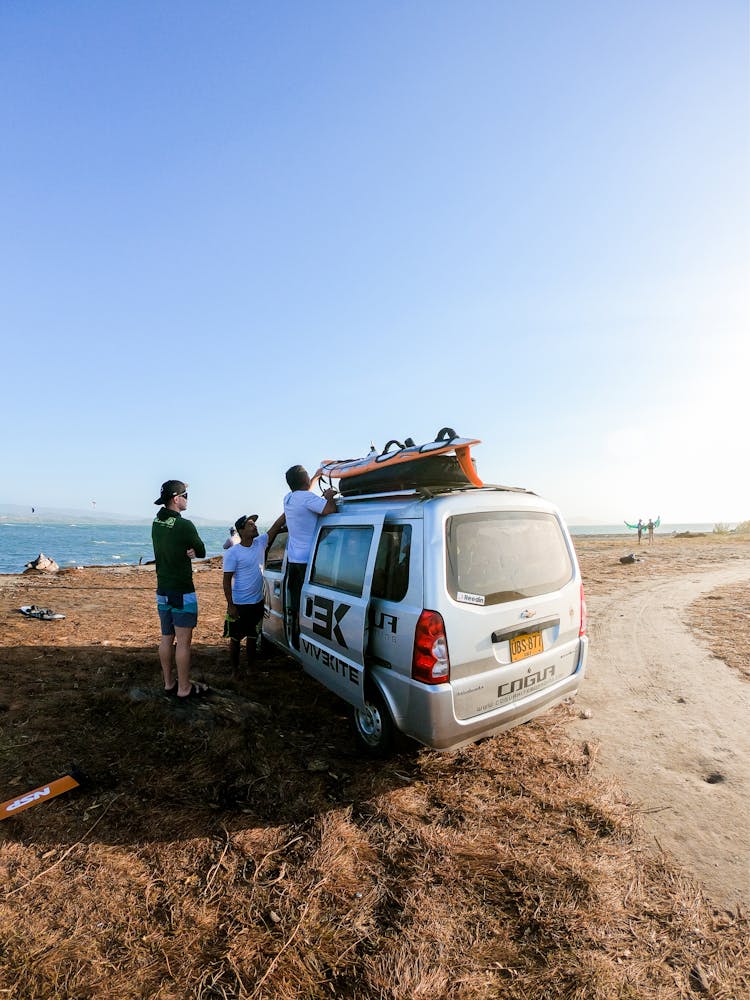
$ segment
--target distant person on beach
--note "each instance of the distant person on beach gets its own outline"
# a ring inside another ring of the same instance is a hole
[[[208,685],[190,681],[192,633],[198,619],[198,604],[193,581],[191,559],[205,557],[205,546],[192,522],[181,516],[188,505],[187,483],[176,480],[169,480],[162,484],[160,496],[153,502],[161,507],[152,524],[152,540],[155,557],[157,581],[157,606],[161,628],[159,654],[163,675],[165,691],[180,698],[199,698],[209,693]]]
[[[229,534],[223,545],[223,549],[227,550],[240,543],[240,537],[235,526],[234,525],[229,528]]]
[[[287,469],[286,480],[291,491],[284,497],[283,504],[289,536],[287,546],[287,566],[285,588],[291,631],[291,641],[294,648],[299,650],[299,613],[301,592],[318,518],[325,515],[335,513],[337,509],[334,498],[336,491],[330,487],[321,496],[310,492],[311,481],[307,472],[300,464]]]
[[[654,527],[655,527],[653,519],[650,518],[647,525],[648,533],[648,541],[650,545],[653,541],[654,537]]]
[[[258,533],[257,524],[258,514],[240,516],[234,524],[238,534],[239,544],[230,546],[223,558],[223,588],[227,603],[224,637],[229,639],[230,661],[233,674],[238,675],[242,640],[246,639],[246,656],[248,669],[252,667],[257,657],[258,627],[262,620],[264,607],[263,592],[263,570],[267,548],[271,545],[284,524],[284,514],[280,515],[268,531],[262,534]]]
[[[638,543],[640,546],[641,542],[642,534],[644,529],[644,525],[643,520],[639,518],[637,525],[637,535]]]

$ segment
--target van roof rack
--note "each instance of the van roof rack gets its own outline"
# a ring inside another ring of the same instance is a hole
[[[380,490],[367,493],[343,496],[337,498],[349,503],[359,501],[379,499],[412,498],[425,500],[437,496],[455,492],[469,492],[476,493],[484,491],[496,491],[522,493],[534,496],[535,492],[523,487],[485,483],[480,487],[474,486],[470,484],[448,485],[429,487],[422,486],[406,489],[387,491]]]

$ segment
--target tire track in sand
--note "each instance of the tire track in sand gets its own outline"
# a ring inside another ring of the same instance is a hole
[[[698,641],[684,621],[686,607],[700,595],[722,585],[750,581],[750,561],[743,560],[730,567],[628,585],[617,592],[588,601],[591,642],[587,674],[576,702],[580,711],[591,710],[591,719],[577,719],[571,726],[572,736],[599,743],[598,762],[605,773],[615,776],[642,812],[646,834],[703,883],[708,896],[722,906],[750,905],[750,686]]]

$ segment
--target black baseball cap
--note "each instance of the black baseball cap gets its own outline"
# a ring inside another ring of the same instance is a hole
[[[174,480],[168,480],[162,484],[160,496],[154,502],[155,505],[165,505],[171,501],[177,495],[187,492],[188,488],[188,484],[182,481]]]
[[[235,521],[235,527],[238,531],[243,529],[246,525],[247,521],[257,522],[259,515],[257,514],[248,515],[244,514]]]

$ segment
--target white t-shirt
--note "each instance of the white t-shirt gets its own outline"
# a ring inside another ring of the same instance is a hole
[[[303,490],[289,492],[284,498],[283,505],[288,532],[287,561],[297,563],[307,563],[319,516],[327,505],[325,497]]]
[[[232,546],[223,557],[223,572],[233,572],[232,587],[233,603],[242,605],[258,603],[263,600],[263,569],[265,552],[268,544],[268,534],[264,533],[255,538],[250,547],[240,544]]]

